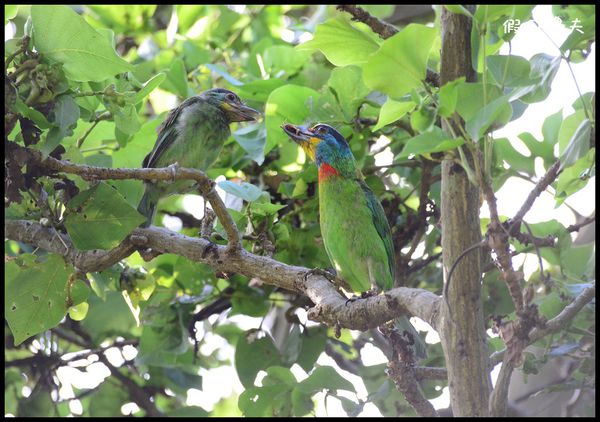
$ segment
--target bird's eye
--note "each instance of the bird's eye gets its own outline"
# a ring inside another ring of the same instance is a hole
[[[327,133],[327,128],[324,126],[317,126],[315,129],[317,133],[321,134],[323,135]]]
[[[230,101],[236,101],[236,96],[233,94],[231,93],[226,95],[226,99]]]

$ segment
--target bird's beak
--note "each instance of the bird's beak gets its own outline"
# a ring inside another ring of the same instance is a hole
[[[226,103],[225,107],[227,111],[228,116],[231,122],[256,121],[262,114],[256,110],[241,103],[237,104],[233,103]]]
[[[295,142],[302,147],[304,151],[308,154],[310,158],[314,160],[315,154],[315,150],[316,146],[321,140],[317,138],[308,129],[304,127],[291,124],[282,124],[281,127],[286,134]]]

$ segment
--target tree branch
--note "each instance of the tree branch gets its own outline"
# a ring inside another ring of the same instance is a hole
[[[364,331],[373,328],[402,314],[414,315],[426,321],[436,329],[440,327],[440,297],[426,290],[401,287],[387,291],[383,294],[346,304],[347,298],[342,296],[328,280],[318,274],[308,274],[309,268],[287,265],[266,256],[255,255],[243,249],[235,255],[230,254],[226,246],[217,245],[203,238],[193,238],[161,228],[154,227],[137,229],[116,248],[109,251],[96,250],[86,251],[79,251],[74,248],[68,236],[60,234],[62,241],[58,239],[55,231],[30,221],[22,220],[5,220],[5,238],[21,241],[63,256],[75,267],[85,272],[101,271],[129,256],[136,248],[145,247],[161,253],[174,253],[196,262],[204,263],[222,272],[234,272],[252,278],[260,278],[266,283],[306,295],[316,305],[307,312],[311,319],[333,326]],[[67,252],[62,242],[66,243],[69,248]]]
[[[119,180],[128,179],[172,181],[177,180],[193,180],[197,182],[201,193],[210,203],[215,213],[222,224],[228,236],[228,253],[237,253],[242,247],[238,230],[232,218],[220,197],[214,188],[215,184],[204,172],[192,169],[171,167],[165,168],[144,168],[138,169],[116,168],[107,168],[84,165],[73,164],[67,161],[58,160],[51,157],[43,158],[41,152],[31,149],[22,147],[12,142],[7,142],[7,152],[16,151],[26,154],[28,160],[54,171],[79,175],[86,180],[99,180],[112,179]]]
[[[548,170],[544,176],[540,179],[534,188],[530,193],[518,212],[512,220],[517,224],[522,220],[527,212],[528,212],[539,195],[554,181],[561,171],[560,167],[561,165],[560,160],[557,160]]]
[[[378,34],[381,38],[386,39],[396,34],[399,31],[394,26],[369,14],[366,10],[356,5],[341,4],[336,6],[337,9],[341,11],[346,12],[352,15],[352,20],[364,23],[370,27],[374,32]]]

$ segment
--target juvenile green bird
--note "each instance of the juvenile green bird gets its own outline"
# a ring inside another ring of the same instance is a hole
[[[378,292],[392,288],[395,283],[395,257],[391,231],[381,204],[365,182],[345,138],[331,126],[323,124],[317,124],[310,128],[288,124],[281,126],[290,138],[302,147],[309,157],[315,161],[318,169],[320,226],[324,245],[330,260],[339,276],[356,292],[365,292],[371,290]],[[405,330],[412,334],[416,356],[422,358],[426,356],[425,343],[405,316],[396,319],[396,326],[401,332]]]
[[[218,88],[205,91],[198,95],[188,98],[170,112],[165,120],[157,129],[158,135],[154,148],[145,158],[142,165],[145,168],[158,168],[176,164],[181,167],[191,168],[205,171],[217,158],[225,141],[230,135],[230,123],[255,120],[260,116],[259,112],[243,104],[236,94],[226,89]],[[187,180],[180,180],[172,183],[146,183],[144,194],[138,206],[138,211],[147,218],[143,227],[149,226],[152,222],[159,199],[175,193],[183,193],[191,188],[194,182]]]

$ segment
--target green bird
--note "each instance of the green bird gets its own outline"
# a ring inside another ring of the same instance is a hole
[[[142,166],[146,168],[159,168],[173,165],[205,171],[217,158],[225,141],[230,135],[230,123],[255,120],[260,116],[259,112],[243,104],[236,94],[226,89],[218,88],[205,91],[198,95],[188,98],[170,112],[164,121],[157,129],[158,135],[153,150],[144,158]],[[148,227],[152,222],[159,199],[172,194],[187,192],[195,182],[187,180],[181,180],[171,183],[145,183],[145,192],[138,206],[138,211],[147,218],[142,227]]]
[[[315,161],[318,169],[320,227],[324,245],[330,260],[337,273],[354,292],[379,292],[390,289],[395,285],[395,256],[390,227],[380,202],[365,182],[346,140],[339,132],[329,125],[317,124],[310,128],[288,124],[281,126],[290,138],[300,145],[310,158]],[[413,349],[417,356],[423,359],[426,355],[426,344],[405,316],[396,319],[396,327],[402,332],[407,331],[412,335],[414,343]]]

